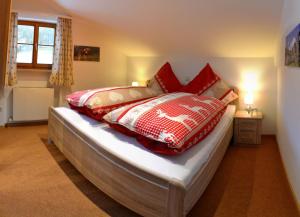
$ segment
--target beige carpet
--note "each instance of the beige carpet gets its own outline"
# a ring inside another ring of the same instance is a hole
[[[137,215],[114,201],[101,192],[83,177],[76,170],[53,145],[47,145],[47,126],[42,126],[30,127],[0,128],[0,217],[91,217],[114,216],[124,217]],[[264,137],[262,145],[256,148],[242,147],[230,147],[223,161],[214,178],[202,197],[189,214],[189,216],[206,217],[300,217],[287,182],[276,143],[273,137]]]

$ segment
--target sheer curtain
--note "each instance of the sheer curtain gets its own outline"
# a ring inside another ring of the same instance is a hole
[[[57,87],[70,87],[74,84],[73,73],[73,54],[72,31],[72,19],[59,17],[57,21],[56,34],[54,54],[53,62],[52,71],[49,82],[53,85]]]
[[[17,50],[18,30],[18,14],[12,11],[11,15],[9,29],[8,51],[7,68],[5,75],[5,86],[12,86],[16,84],[17,84]]]

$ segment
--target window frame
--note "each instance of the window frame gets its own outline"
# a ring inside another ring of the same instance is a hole
[[[38,56],[39,36],[39,27],[47,27],[54,28],[54,32],[56,33],[56,25],[55,23],[49,23],[36,21],[18,20],[18,25],[22,25],[33,26],[34,28],[33,46],[32,63],[17,63],[17,68],[26,69],[52,69],[52,65],[54,64],[38,64],[37,62]],[[55,46],[55,40],[56,34],[54,36],[54,41],[53,50]],[[25,44],[27,43],[17,43],[20,44]],[[47,45],[43,45],[41,46],[45,46]],[[51,46],[52,47],[53,46],[49,45],[47,46]],[[32,44],[27,44],[29,45],[31,45]]]

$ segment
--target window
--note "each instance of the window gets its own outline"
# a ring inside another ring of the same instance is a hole
[[[18,68],[45,68],[50,69],[52,68],[54,47],[55,37],[55,31],[56,25],[54,24],[37,22],[27,21],[18,21],[18,37],[17,58]]]

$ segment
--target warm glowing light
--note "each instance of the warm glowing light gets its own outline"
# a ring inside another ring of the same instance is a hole
[[[244,98],[244,103],[247,105],[253,105],[254,101],[254,96],[252,92],[247,92]]]
[[[251,111],[252,110],[252,106],[258,101],[259,101],[259,93],[261,90],[261,82],[260,77],[261,75],[260,70],[256,69],[248,69],[242,71],[241,95],[245,105],[246,105],[246,109],[247,111]]]
[[[147,86],[148,82],[147,80],[142,80],[144,81],[139,81],[139,85],[142,86]]]
[[[139,76],[146,76],[144,75],[148,72],[145,71],[147,71],[145,67],[146,66],[140,66],[137,68],[137,72]]]
[[[151,69],[152,65],[151,66],[151,61],[147,61],[146,59],[142,58],[137,58],[137,60],[134,60],[132,63],[132,65],[129,70],[131,71],[131,79],[138,82],[143,81],[149,79],[149,76],[150,78],[152,74],[151,74],[153,70]]]
[[[243,83],[243,87],[245,91],[250,92],[256,91],[258,88],[258,82],[257,73],[253,72],[245,72],[244,74]]]
[[[132,86],[139,86],[139,82],[135,81],[133,81],[132,84]]]

